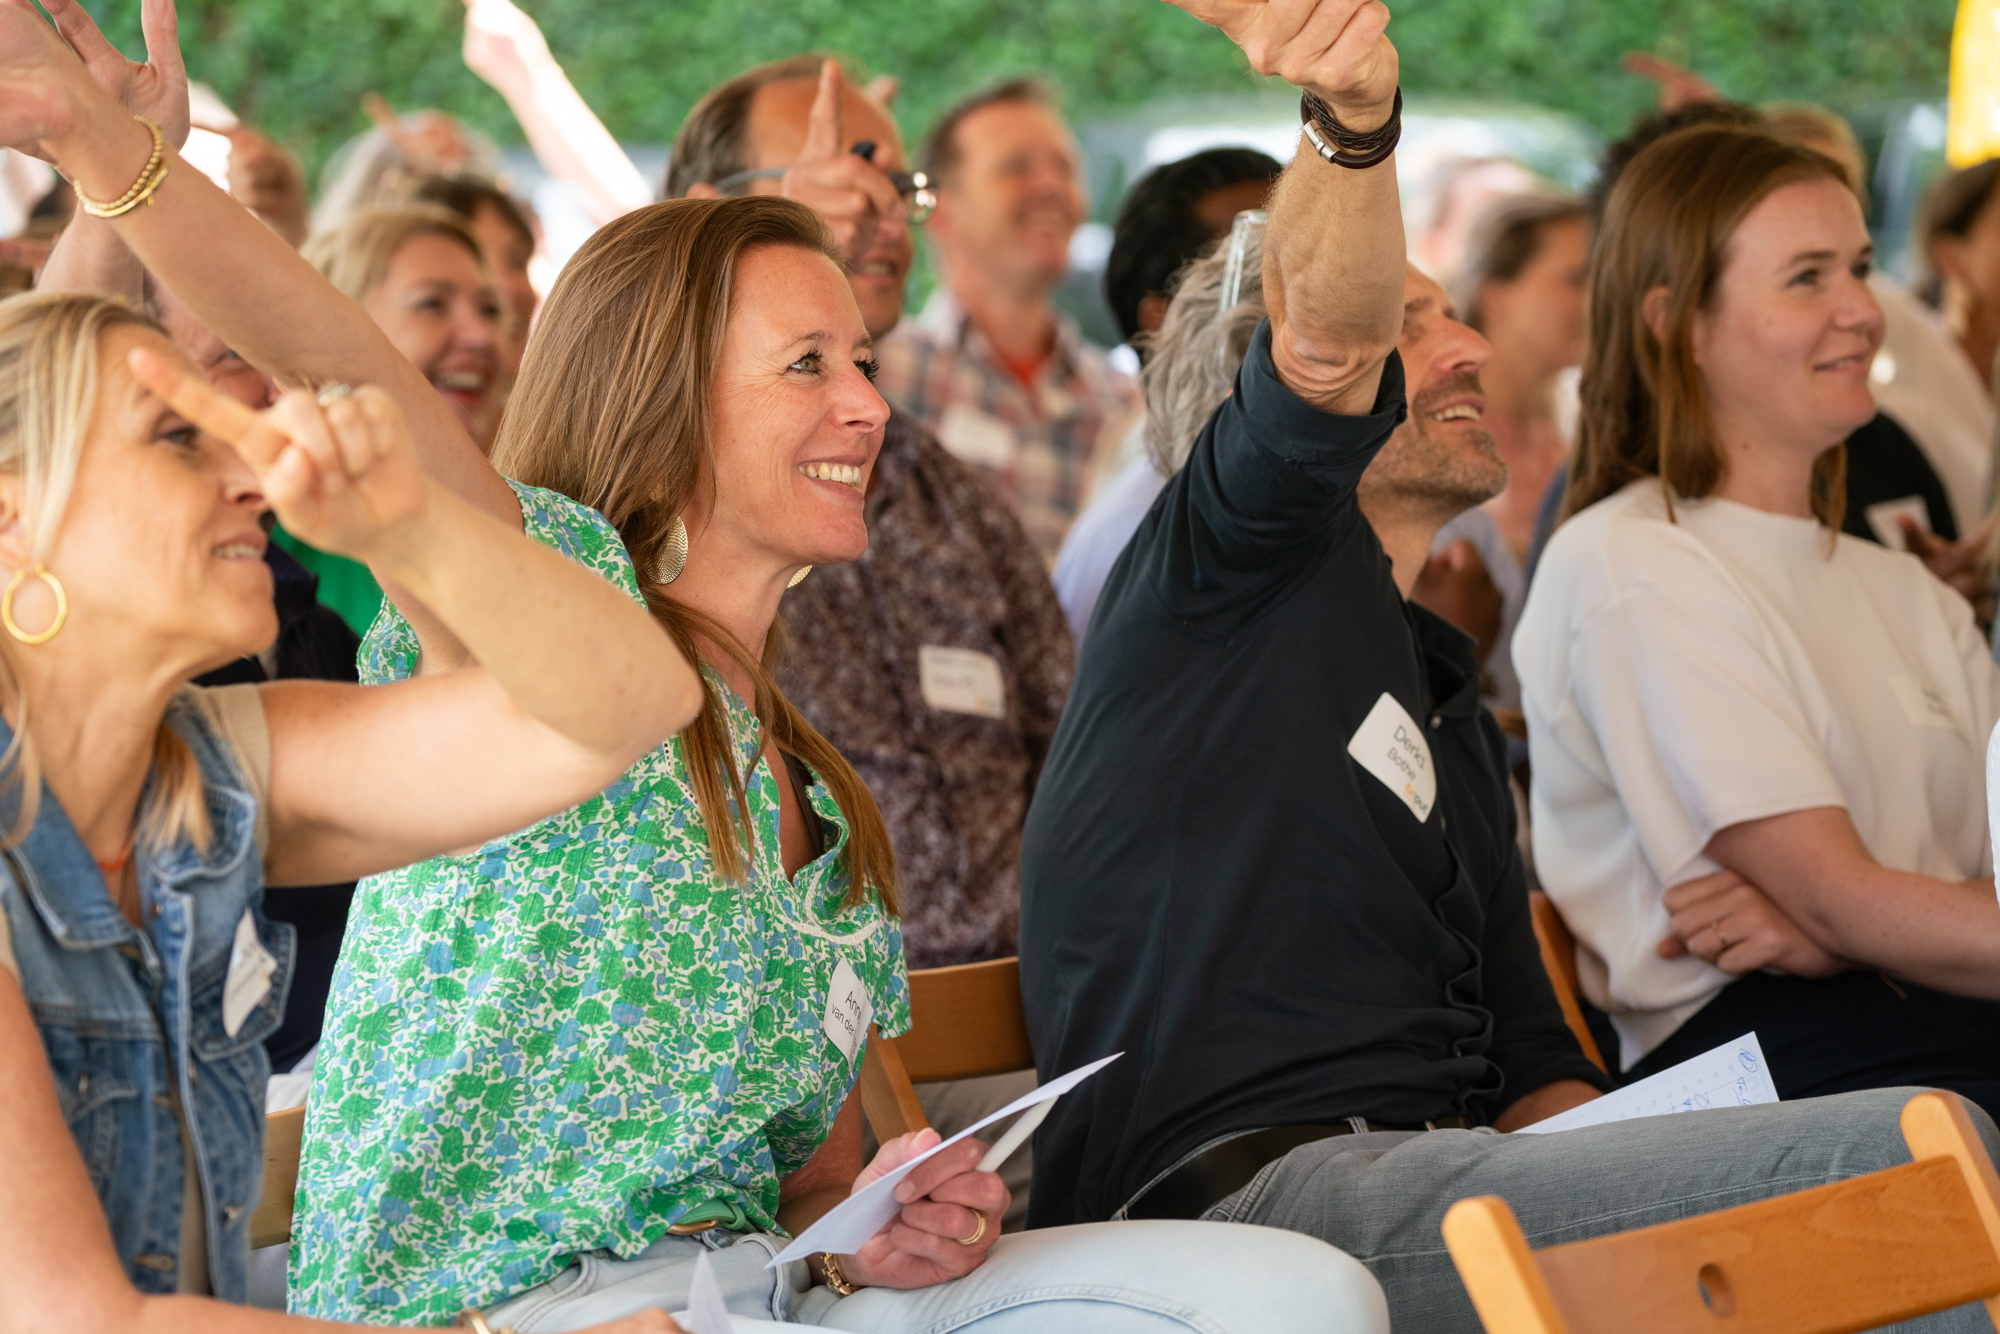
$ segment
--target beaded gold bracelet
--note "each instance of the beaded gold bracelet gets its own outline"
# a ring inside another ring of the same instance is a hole
[[[162,132],[156,124],[142,117],[134,117],[151,133],[152,150],[148,161],[131,187],[115,201],[104,203],[92,200],[73,184],[78,206],[87,214],[101,218],[116,218],[150,202],[168,173],[168,162]]]

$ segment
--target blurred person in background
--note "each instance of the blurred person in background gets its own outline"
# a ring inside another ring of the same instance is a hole
[[[520,202],[495,186],[475,181],[434,178],[417,187],[412,202],[443,207],[463,219],[477,242],[507,316],[502,333],[501,374],[503,394],[516,377],[540,298],[529,273],[538,242],[534,218]]]
[[[919,318],[899,328],[880,348],[884,397],[933,432],[949,451],[991,475],[1011,502],[1045,561],[1053,563],[1093,474],[1093,463],[1106,425],[1134,406],[1139,394],[1133,378],[1111,369],[1103,350],[1085,341],[1070,318],[1056,308],[1052,296],[1068,269],[1070,239],[1087,214],[1078,147],[1047,86],[1033,79],[1014,79],[979,92],[944,112],[925,142],[919,163],[936,193],[936,208],[927,224],[941,279]]]
[[[780,620],[790,647],[777,657],[777,679],[808,720],[854,765],[880,806],[894,848],[902,890],[904,946],[912,968],[941,968],[1015,953],[1021,825],[1073,674],[1073,647],[1039,554],[992,480],[950,454],[906,412],[890,415],[865,496],[868,548],[857,560],[813,570],[780,604]],[[882,339],[898,323],[912,255],[901,136],[887,109],[820,56],[802,55],[755,68],[704,94],[676,136],[665,191],[697,198],[735,192],[782,195],[816,208],[849,260],[848,280],[871,338]],[[1026,1073],[918,1088],[930,1124],[950,1135],[1034,1086]],[[1025,1149],[1001,1169],[1014,1200],[1005,1222],[1015,1227],[1024,1217],[1033,1156]],[[854,145],[874,145],[866,159]]]
[[[1104,276],[1106,298],[1128,343],[1145,363],[1151,344],[1163,325],[1180,276],[1196,257],[1229,233],[1238,214],[1263,208],[1282,165],[1268,155],[1249,148],[1216,148],[1158,167],[1138,182],[1122,203]],[[1106,576],[1166,480],[1147,444],[1149,416],[1141,413],[1109,459],[1101,486],[1077,518],[1060,550],[1052,578],[1079,649]]]
[[[1587,214],[1583,201],[1564,195],[1543,193],[1497,199],[1475,226],[1451,293],[1458,316],[1487,339],[1493,355],[1477,376],[1487,400],[1482,420],[1507,468],[1506,489],[1486,503],[1466,510],[1440,530],[1432,548],[1436,568],[1412,596],[1486,644],[1481,654],[1489,702],[1508,711],[1519,709],[1519,687],[1507,647],[1526,595],[1526,559],[1542,497],[1567,458],[1574,421],[1574,390],[1561,380],[1583,360],[1586,334],[1585,285],[1589,253]],[[1468,571],[1473,555],[1502,597],[1497,624],[1466,623],[1426,587],[1451,571]]]
[[[1453,285],[1477,224],[1495,201],[1534,191],[1545,186],[1527,166],[1513,159],[1502,157],[1450,157],[1433,168],[1416,196],[1423,221],[1411,229],[1409,240],[1410,261],[1448,289]]]

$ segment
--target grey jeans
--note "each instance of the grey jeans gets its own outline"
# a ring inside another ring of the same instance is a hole
[[[1209,1220],[1258,1224],[1317,1236],[1362,1261],[1383,1285],[1396,1329],[1479,1334],[1481,1327],[1440,1236],[1442,1217],[1452,1203],[1466,1196],[1499,1195],[1516,1213],[1531,1247],[1538,1248],[1662,1223],[1828,1183],[1911,1161],[1897,1121],[1903,1105],[1919,1090],[1904,1088],[1854,1093],[1771,1105],[1656,1117],[1546,1135],[1499,1134],[1489,1130],[1377,1133],[1332,1138],[1296,1148],[1204,1215]],[[1934,1334],[1992,1330],[1982,1306],[1974,1304],[1898,1327]],[[1967,1106],[1991,1153],[2000,1158],[2000,1130],[1978,1107]]]

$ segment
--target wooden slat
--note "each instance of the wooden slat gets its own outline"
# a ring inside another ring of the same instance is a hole
[[[300,1107],[268,1115],[265,1130],[263,1187],[259,1202],[249,1224],[250,1246],[257,1248],[281,1244],[290,1240],[306,1108]]]
[[[1914,1158],[1949,1157],[1959,1164],[1993,1253],[2000,1256],[2000,1176],[1968,1114],[1965,1102],[1955,1094],[1934,1091],[1921,1094],[1909,1100],[1900,1116],[1901,1129]],[[1990,1320],[2000,1331],[2000,1293],[1985,1299]]]
[[[885,1142],[907,1133],[925,1128],[928,1123],[898,1051],[896,1040],[885,1038],[871,1024],[870,1035],[859,1080],[864,1112],[878,1142]]]
[[[1568,1334],[1547,1284],[1508,1205],[1497,1196],[1463,1198],[1451,1206],[1443,1220],[1442,1231],[1458,1273],[1488,1334]]]
[[[1726,1328],[1730,1334],[1840,1334],[1872,1328],[2000,1293],[2000,1264],[1956,1159],[1935,1157],[1832,1184],[1676,1222],[1549,1248],[1533,1254],[1571,1334],[1677,1334]]]
[[[1532,919],[1544,966],[1554,990],[1565,1021],[1577,1039],[1585,1056],[1602,1070],[1609,1070],[1585,1019],[1578,999],[1580,987],[1575,960],[1576,948],[1574,939],[1552,901],[1540,890],[1530,894]]]
[[[1035,1063],[1022,1012],[1018,959],[1010,958],[910,973],[912,1029],[897,1040],[898,1051],[911,1081],[922,1083],[971,1078],[1033,1068]]]

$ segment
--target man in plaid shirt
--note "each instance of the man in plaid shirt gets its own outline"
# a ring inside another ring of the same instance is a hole
[[[1008,498],[1046,563],[1052,563],[1070,524],[1084,502],[1104,429],[1137,405],[1136,380],[1111,368],[1103,350],[1086,342],[1050,298],[1067,270],[1070,237],[1085,215],[1075,143],[1045,88],[1030,80],[1014,80],[976,95],[944,114],[927,141],[921,162],[937,192],[937,208],[928,225],[942,269],[942,282],[917,320],[906,323],[879,346],[883,395],[930,430],[950,452],[988,474]]]

